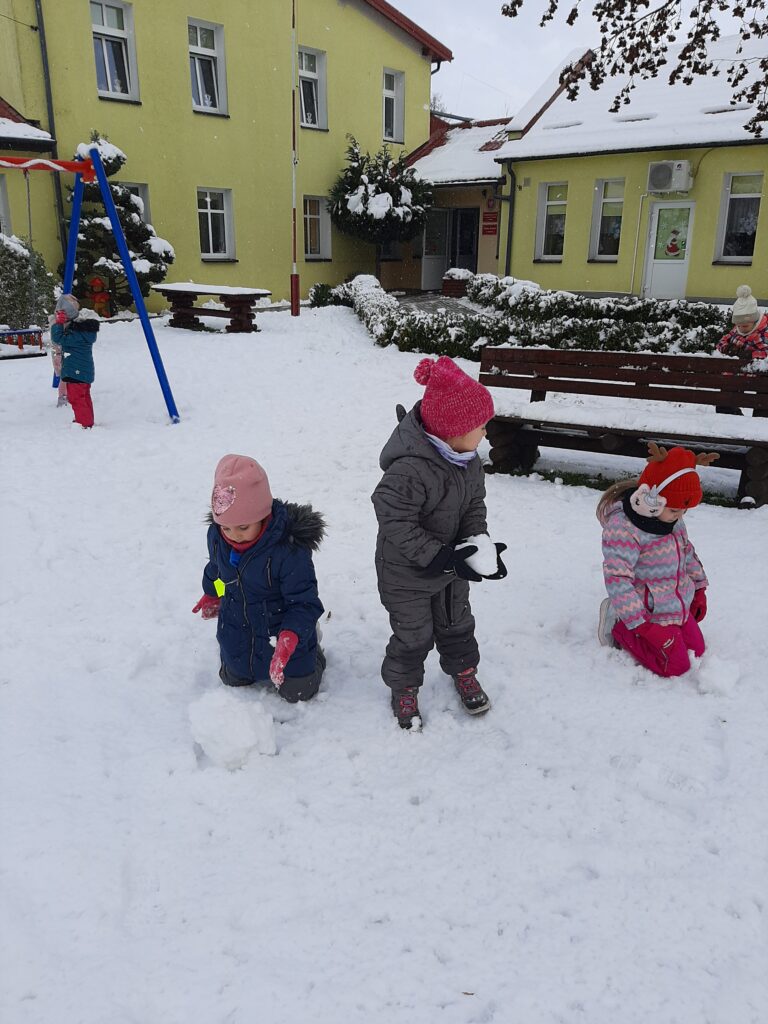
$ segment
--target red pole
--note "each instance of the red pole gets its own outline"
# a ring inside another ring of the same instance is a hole
[[[292,0],[292,82],[291,99],[292,121],[292,271],[290,279],[290,310],[292,316],[300,316],[300,283],[297,265],[297,196],[296,183],[297,151],[296,124],[296,80],[297,74],[296,63],[297,59],[296,40],[296,0]]]

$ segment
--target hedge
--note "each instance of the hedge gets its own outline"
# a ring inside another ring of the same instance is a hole
[[[310,292],[311,306],[344,305],[352,307],[381,347],[394,343],[400,350],[479,360],[483,345],[547,346],[552,348],[665,353],[709,353],[730,326],[725,312],[709,304],[634,298],[592,299],[567,292],[542,290],[533,282],[485,275],[471,275],[466,296],[488,312],[460,314],[444,310],[429,314],[404,307],[384,291],[376,279],[366,274],[340,286],[315,285]]]

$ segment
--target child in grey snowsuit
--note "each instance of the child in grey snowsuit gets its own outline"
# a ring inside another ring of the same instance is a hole
[[[493,545],[487,534],[484,471],[476,451],[494,411],[490,391],[467,375],[446,356],[434,361],[426,358],[419,363],[413,377],[426,387],[424,397],[408,414],[398,406],[399,423],[380,455],[380,465],[385,474],[371,496],[379,524],[376,552],[376,565],[380,598],[390,617],[392,633],[382,666],[382,677],[390,689],[393,712],[403,730],[421,726],[417,692],[423,681],[425,658],[436,644],[442,670],[452,677],[464,709],[473,715],[488,711],[491,702],[475,677],[480,658],[469,600],[469,580],[500,579],[507,573],[499,556],[505,545]]]

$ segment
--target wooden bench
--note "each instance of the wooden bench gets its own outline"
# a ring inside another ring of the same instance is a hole
[[[530,472],[538,457],[538,445],[645,458],[650,439],[668,446],[678,443],[697,451],[718,451],[718,467],[741,470],[738,496],[745,504],[764,505],[768,498],[768,372],[749,372],[743,359],[729,357],[665,355],[490,346],[482,349],[480,382],[489,387],[515,389],[531,392],[528,398],[511,394],[497,401],[497,414],[488,427],[493,472]],[[743,409],[752,409],[752,417],[736,415]]]
[[[12,346],[19,350],[12,353],[3,352],[2,358],[22,358],[45,355],[43,344],[42,330],[34,328],[14,330],[0,330],[0,344]],[[32,346],[32,350],[27,350],[27,346]]]
[[[153,289],[170,301],[172,316],[168,326],[197,330],[201,330],[203,325],[199,317],[206,316],[227,318],[229,322],[225,329],[229,333],[248,333],[260,330],[255,323],[255,308],[258,300],[271,296],[271,292],[265,289],[239,288],[228,286],[208,286],[190,282],[186,283],[153,285]],[[201,296],[218,297],[226,308],[222,310],[197,307],[195,301]]]

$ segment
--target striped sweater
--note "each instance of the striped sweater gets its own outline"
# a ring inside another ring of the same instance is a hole
[[[603,523],[602,545],[604,578],[608,594],[615,611],[628,628],[633,629],[646,620],[662,625],[681,625],[687,618],[695,590],[706,587],[708,582],[704,570],[688,537],[683,520],[677,521],[671,533],[663,535],[648,533],[633,524],[626,516],[620,501],[608,510]]]

